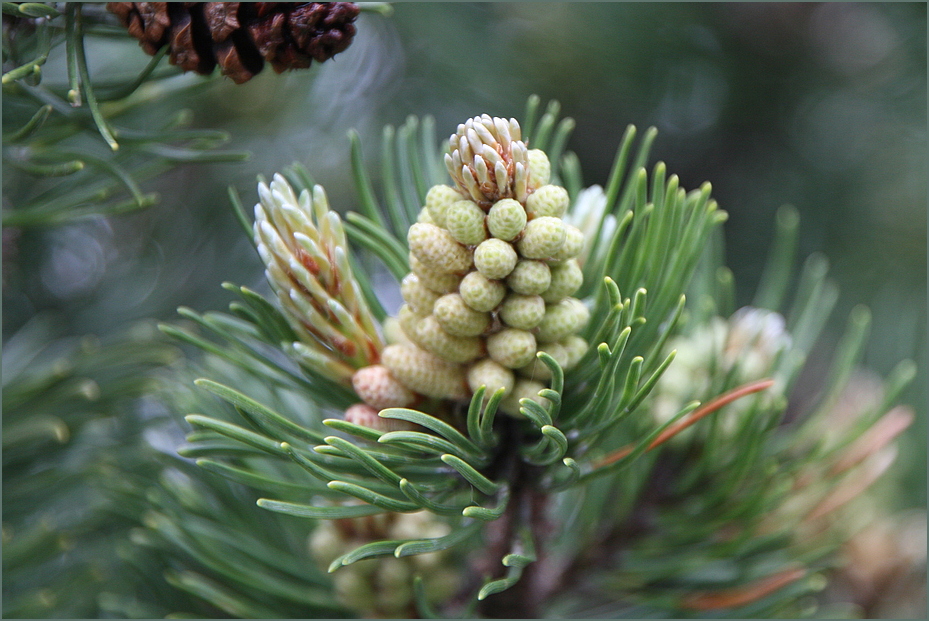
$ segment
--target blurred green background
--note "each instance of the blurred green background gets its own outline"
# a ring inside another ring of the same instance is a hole
[[[326,188],[335,209],[350,210],[356,205],[349,177],[347,129],[359,130],[369,169],[377,163],[381,126],[402,124],[408,114],[435,116],[439,137],[452,133],[459,122],[478,113],[519,117],[530,94],[561,101],[563,113],[578,122],[569,147],[579,155],[586,185],[604,183],[625,125],[656,126],[660,132],[652,153],[690,189],[711,180],[716,199],[731,216],[726,226],[727,260],[736,277],[739,304],[749,302],[771,239],[775,209],[789,202],[801,213],[800,256],[822,250],[829,258],[842,295],[822,347],[825,361],[854,304],[870,306],[875,319],[864,364],[884,375],[902,358],[916,359],[921,375],[903,397],[917,411],[917,421],[901,442],[901,455],[885,492],[893,509],[926,506],[926,302],[927,298],[926,7],[924,3],[826,4],[576,3],[396,4],[392,17],[362,14],[355,43],[335,59],[312,69],[278,76],[268,70],[241,87],[228,80],[185,76],[201,86],[122,120],[124,126],[147,127],[184,108],[192,110],[195,127],[224,129],[232,134],[231,148],[251,150],[250,162],[185,166],[144,185],[162,196],[157,207],[127,216],[94,219],[48,230],[4,230],[3,337],[7,339],[36,315],[51,316],[64,334],[108,334],[147,317],[173,321],[178,304],[204,310],[225,308],[230,296],[219,286],[225,279],[265,291],[260,262],[235,220],[225,192],[233,184],[249,205],[255,201],[255,175],[270,175],[295,160],[303,162]],[[131,40],[94,41],[89,49],[92,75],[103,78],[134,75],[149,59]],[[65,81],[61,57],[48,60],[45,79]]]

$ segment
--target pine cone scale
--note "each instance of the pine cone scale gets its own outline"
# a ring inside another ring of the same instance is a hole
[[[110,2],[106,8],[114,13],[147,53],[152,55],[168,44],[170,62],[186,71],[208,74],[219,64],[222,73],[237,83],[246,82],[263,69],[265,61],[277,72],[309,67],[313,61],[322,62],[348,47],[356,31],[353,23],[360,11],[354,3],[260,3],[220,2],[148,3]]]

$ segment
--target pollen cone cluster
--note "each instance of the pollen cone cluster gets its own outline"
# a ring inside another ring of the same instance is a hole
[[[590,315],[584,303],[572,297],[582,284],[583,275],[576,259],[585,243],[581,231],[561,220],[570,203],[566,189],[549,183],[550,165],[542,150],[530,150],[522,140],[517,121],[483,116],[470,119],[450,138],[446,164],[456,186],[436,185],[427,192],[426,204],[408,234],[411,272],[400,283],[404,303],[398,314],[399,333],[383,351],[379,365],[359,370],[352,379],[358,393],[372,408],[403,407],[423,397],[443,399],[466,399],[481,386],[487,386],[487,396],[503,387],[506,393],[500,407],[506,412],[518,416],[520,398],[535,398],[551,377],[549,369],[537,359],[537,352],[547,352],[567,371],[576,364],[588,346],[576,333],[585,325]]]

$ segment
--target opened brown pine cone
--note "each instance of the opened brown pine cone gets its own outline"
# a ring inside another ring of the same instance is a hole
[[[106,8],[117,15],[147,53],[152,55],[168,44],[170,62],[185,70],[209,75],[218,64],[222,73],[240,85],[261,71],[267,61],[278,74],[286,70],[309,67],[313,61],[322,62],[347,48],[356,31],[353,23],[360,11],[354,3],[345,2],[323,3],[273,2],[109,2]]]

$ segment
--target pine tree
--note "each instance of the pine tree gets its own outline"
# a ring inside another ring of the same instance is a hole
[[[247,287],[223,283],[234,298],[227,313],[179,309],[182,320],[105,339],[59,340],[38,320],[4,347],[4,616],[417,617],[795,617],[844,615],[843,607],[817,609],[815,596],[837,564],[836,549],[856,530],[854,503],[894,461],[894,441],[914,416],[897,398],[916,372],[909,360],[862,391],[857,366],[870,327],[868,309],[856,307],[816,397],[805,404],[788,400],[837,298],[823,256],[811,255],[793,279],[798,215],[788,207],[780,211],[766,271],[750,307],[734,309],[734,281],[723,260],[721,228],[727,217],[712,197],[710,183],[687,191],[662,162],[646,168],[656,131],[627,127],[605,185],[584,187],[577,156],[564,150],[576,122],[532,96],[521,119],[473,116],[440,140],[431,117],[383,130],[381,171],[370,176],[357,134],[349,140],[359,208],[340,217],[308,170],[297,164],[265,180],[247,200],[231,189],[232,207],[272,288],[270,299]],[[109,214],[150,205],[137,182],[187,158],[239,158],[211,150],[223,136],[179,133],[137,136],[112,124],[135,90],[118,90],[107,109],[82,61],[85,11],[79,2],[58,10],[33,3],[9,6],[10,95],[43,105],[4,144],[4,163],[32,175],[64,174],[64,181],[42,192],[23,183],[16,209],[4,212],[4,226],[50,226],[88,212]],[[67,94],[34,83],[48,46],[64,41],[76,68]],[[101,155],[61,146],[75,124],[84,135],[95,131],[113,153]],[[145,436],[164,426],[187,429],[176,455],[158,452]],[[140,396],[159,404],[164,415],[139,418],[128,403]],[[14,63],[13,38],[38,43],[34,60]],[[389,288],[400,291],[404,304],[392,317],[381,301]],[[159,94],[158,55],[139,79]],[[71,472],[66,481],[53,478],[65,464]],[[113,23],[100,14],[94,28]]]

